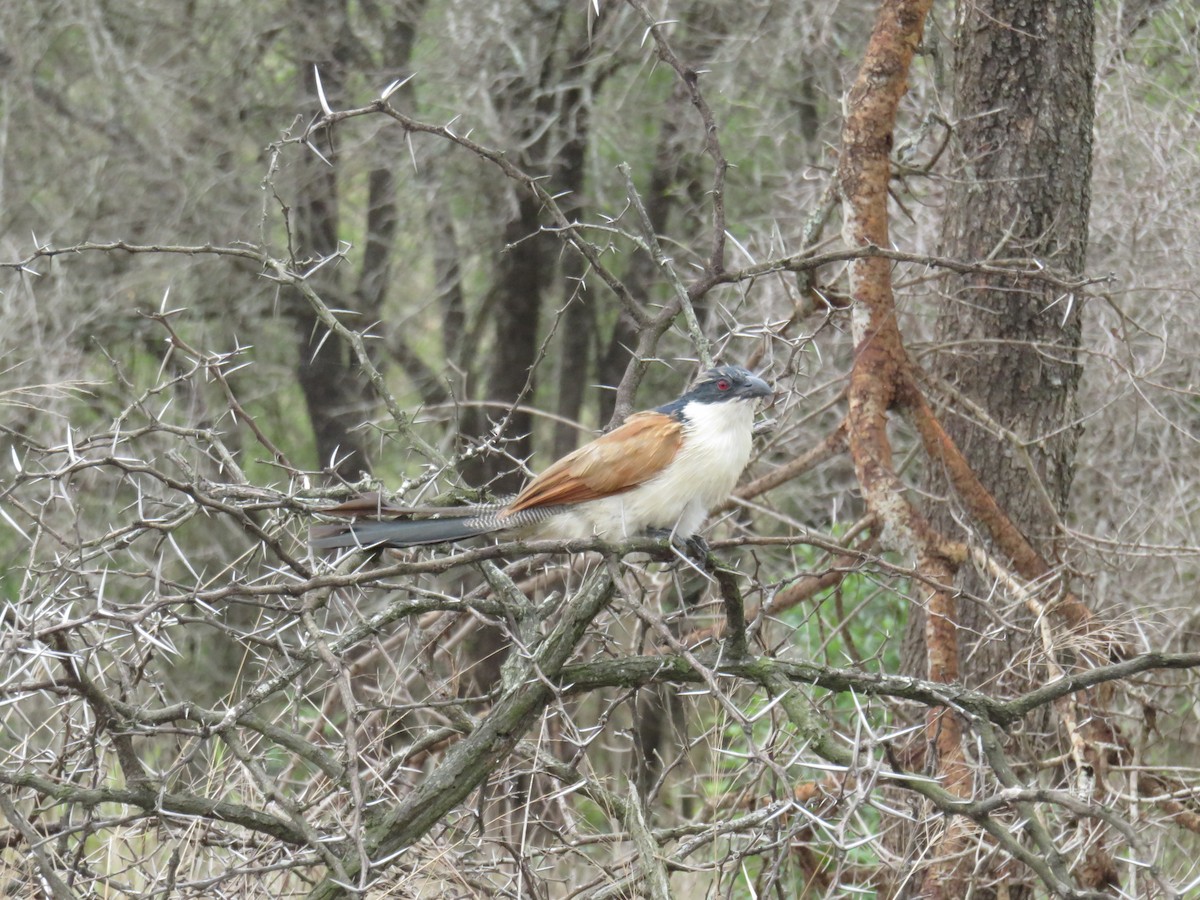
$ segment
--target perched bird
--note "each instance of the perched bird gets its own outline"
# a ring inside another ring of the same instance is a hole
[[[774,395],[768,383],[741,367],[729,365],[709,369],[678,399],[649,411],[633,414],[619,427],[562,458],[532,480],[513,500],[500,507],[474,511],[469,515],[414,520],[360,521],[312,528],[310,544],[317,549],[357,547],[405,547],[449,542],[485,534],[518,530],[532,536],[565,539],[596,538],[617,540],[645,533],[663,533],[683,542],[692,541],[711,509],[728,497],[749,459],[757,399]],[[332,512],[363,511],[351,503]]]

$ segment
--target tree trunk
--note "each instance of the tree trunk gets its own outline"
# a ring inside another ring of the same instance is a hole
[[[541,304],[552,260],[548,236],[540,233],[539,205],[535,198],[522,194],[517,199],[517,212],[505,225],[503,239],[507,248],[501,256],[489,306],[494,323],[495,343],[491,350],[483,393],[486,399],[514,405],[527,403],[532,393],[532,368],[537,356]],[[532,455],[532,419],[527,411],[513,409],[504,435],[511,439],[504,445],[505,454],[487,453],[470,458],[463,466],[464,479],[473,486],[486,487],[498,494],[515,493],[526,480],[520,469],[513,469],[509,458],[526,459]],[[467,409],[464,419],[464,434],[481,441],[490,435],[496,410]]]
[[[1090,0],[973,0],[958,3],[955,45],[955,145],[959,167],[951,179],[942,232],[943,254],[960,260],[1016,260],[1023,266],[1037,264],[1068,278],[1084,270],[1087,241],[1093,117],[1093,8]],[[1037,549],[1053,561],[1060,518],[1067,509],[1078,437],[1076,398],[1080,375],[1081,302],[1075,297],[1028,278],[948,274],[938,310],[931,396],[943,398],[942,422],[986,487]],[[999,610],[989,601],[991,586],[967,566],[959,575],[958,627],[961,677],[967,684],[1020,689],[1025,670],[1014,664],[1031,645],[1031,617],[1025,609]],[[913,675],[927,674],[924,611],[914,607],[904,640],[904,669]],[[950,502],[930,509],[932,523],[942,534],[959,535],[965,516]],[[934,496],[953,496],[942,471],[931,465],[923,485]]]
[[[560,458],[575,449],[580,433],[571,423],[579,420],[591,371],[590,365],[596,325],[595,295],[584,289],[583,280],[587,272],[586,259],[569,247],[564,247],[561,274],[565,310],[561,319],[561,354],[558,364],[558,415],[569,421],[556,423],[553,442],[553,458]],[[565,205],[564,212],[569,219],[582,219],[589,113],[586,99],[577,91],[572,91],[568,103],[575,125],[561,151],[556,173],[556,184],[561,185],[560,190],[571,192],[571,201]]]
[[[694,181],[695,155],[688,152],[687,134],[680,121],[690,112],[683,89],[677,87],[661,125],[657,141],[655,160],[642,198],[651,226],[656,234],[665,234],[672,215],[678,209],[680,194],[678,188],[681,181]],[[628,312],[619,310],[604,350],[598,361],[598,375],[601,384],[615,388],[621,381],[631,361],[633,349],[637,344],[638,324]],[[642,299],[650,297],[655,286],[663,277],[658,265],[647,252],[631,253],[629,267],[624,280],[633,296]],[[599,396],[599,420],[601,424],[610,423],[615,409],[616,395],[615,390],[602,390]]]
[[[296,292],[291,302],[297,341],[297,379],[302,391],[314,433],[318,466],[331,467],[341,478],[356,479],[369,465],[357,427],[363,423],[365,406],[363,390],[349,344],[336,335],[328,334],[308,302]],[[305,174],[296,208],[295,230],[296,250],[299,257],[322,258],[338,250],[339,191],[336,168],[310,154],[304,157]],[[314,66],[319,66],[327,96],[336,96],[340,81],[341,64],[328,59],[316,64],[311,59],[302,63],[306,95],[313,101],[316,97]],[[331,308],[345,308],[348,304],[336,266],[326,265],[313,277],[314,287]],[[334,163],[334,151],[324,133],[313,135],[314,142],[325,146],[323,153]]]
[[[487,305],[495,325],[495,337],[483,389],[486,399],[512,405],[526,403],[533,397],[533,366],[538,360],[541,337],[539,323],[543,301],[558,275],[565,283],[565,294],[569,299],[561,324],[564,364],[559,368],[558,413],[566,418],[577,419],[587,383],[594,318],[591,298],[577,286],[587,269],[569,247],[561,272],[555,272],[556,250],[563,249],[556,239],[540,230],[544,222],[540,203],[523,190],[517,194],[515,214],[504,224],[504,248]],[[555,41],[562,41],[561,47],[549,44],[536,82],[517,83],[509,100],[515,110],[533,96],[533,114],[521,125],[528,143],[524,164],[530,170],[546,173],[555,188],[571,197],[563,207],[569,219],[581,208],[589,133],[590,105],[606,74],[603,70],[589,73],[587,65],[593,48],[589,41],[563,26],[575,20],[564,6],[554,27]],[[528,460],[533,451],[532,416],[516,408],[508,415],[505,454],[484,454],[469,460],[462,470],[467,483],[485,485],[497,493],[514,492],[526,481],[523,473],[512,468],[510,458]],[[477,440],[490,435],[489,416],[470,411],[464,418],[464,434]],[[565,452],[575,445],[574,429],[557,429],[552,440],[554,450]],[[575,85],[564,91],[554,87],[568,78]]]
[[[1083,272],[1087,241],[1093,110],[1093,12],[1088,0],[974,0],[960,5],[955,51],[955,116],[962,175],[953,180],[943,225],[943,250],[946,256],[964,260],[1011,259],[1039,263],[1069,278]],[[945,426],[990,491],[1036,547],[1053,558],[1057,522],[1067,506],[1079,429],[1075,424],[1082,308],[1076,298],[1027,279],[951,274],[938,310],[937,341],[941,347],[931,368],[936,379],[983,410],[1011,436],[1001,436],[951,396]],[[964,602],[960,614],[969,662],[962,671],[972,684],[986,681],[1005,669],[1021,649],[1022,631],[1000,627],[983,603]],[[956,532],[953,507],[943,506],[933,511],[934,525],[947,534]],[[926,486],[937,495],[948,493],[940,471],[929,471]],[[976,580],[963,586],[986,597],[987,590]],[[923,661],[910,658],[910,670],[924,672]],[[916,615],[908,634],[921,636]],[[1022,449],[1028,453],[1037,477],[1028,470]]]
[[[341,478],[354,479],[370,467],[360,429],[374,404],[349,344],[326,330],[303,297],[295,296],[293,306],[298,346],[297,374],[313,428],[319,465],[332,467]],[[399,226],[396,176],[392,173],[394,154],[369,172],[364,245],[361,250],[361,265],[352,291],[345,286],[346,266],[325,265],[312,276],[315,288],[331,308],[356,310],[363,322],[350,322],[351,328],[380,320],[392,280],[396,233]],[[353,36],[347,6],[304,0],[298,43],[298,66],[303,77],[305,104],[316,108],[318,70],[322,89],[331,103],[337,105],[347,72],[375,65],[365,47]],[[330,135],[320,131],[311,137],[326,159],[310,153],[303,157],[304,175],[296,205],[295,251],[301,259],[324,257],[337,252],[341,227],[340,188],[336,144]],[[425,0],[411,0],[374,22],[385,38],[383,54],[389,67],[404,67],[409,62]],[[427,400],[440,401],[447,396],[436,375],[406,344],[402,335],[393,335],[389,345],[393,355],[399,358]],[[384,363],[379,343],[367,342],[377,367]],[[410,87],[400,96],[411,101]]]

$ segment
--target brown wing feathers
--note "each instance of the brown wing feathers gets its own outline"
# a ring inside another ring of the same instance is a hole
[[[622,493],[651,479],[674,459],[682,439],[682,422],[658,412],[642,412],[630,416],[620,427],[562,458],[534,479],[500,515],[505,516],[525,509],[583,502]]]

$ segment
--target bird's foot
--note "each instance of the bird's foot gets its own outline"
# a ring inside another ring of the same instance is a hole
[[[653,527],[645,529],[645,535],[652,540],[659,541],[671,545],[676,545],[674,532],[670,529],[666,528],[658,528]]]
[[[684,543],[685,550],[689,556],[695,560],[702,562],[706,562],[710,552],[709,542],[702,536],[697,533],[688,537]]]
[[[651,528],[646,530],[648,536],[654,539],[668,542],[689,560],[703,567],[707,566],[710,549],[707,540],[697,533],[686,538],[680,538],[673,530],[664,528]]]

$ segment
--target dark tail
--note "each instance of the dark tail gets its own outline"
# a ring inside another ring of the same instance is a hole
[[[310,529],[310,545],[315,549],[390,547],[399,548],[448,542],[486,534],[504,529],[509,526],[494,515],[489,515],[413,520],[375,521],[361,521],[350,524],[338,524],[314,526]]]

